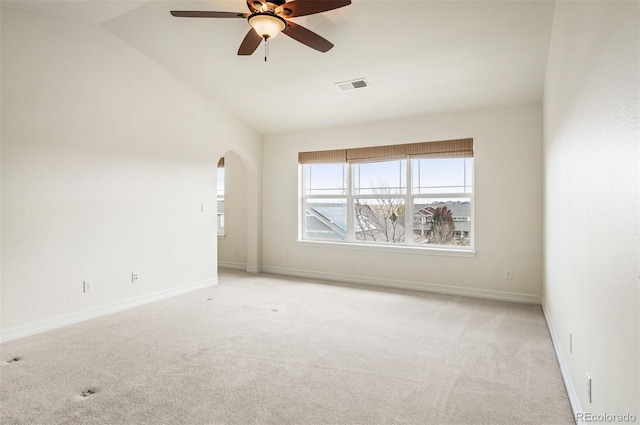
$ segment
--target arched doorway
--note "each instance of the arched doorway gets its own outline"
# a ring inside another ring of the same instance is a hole
[[[227,151],[218,163],[218,178],[224,181],[218,184],[218,221],[217,252],[218,266],[223,267],[244,270],[254,273],[260,272],[260,263],[261,259],[259,243],[260,221],[260,199],[257,171],[254,161],[241,152],[233,151]]]

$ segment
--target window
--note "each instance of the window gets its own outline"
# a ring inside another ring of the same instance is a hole
[[[392,243],[403,243],[405,238],[405,212],[407,187],[406,160],[397,160],[393,161],[371,162],[351,165],[353,184],[353,190],[351,195],[353,206],[354,235],[356,240],[361,241]]]
[[[224,215],[225,193],[225,177],[224,158],[221,158],[218,163],[217,170],[217,232],[219,236],[224,236]]]
[[[368,244],[385,244],[440,247],[468,249],[472,244],[473,149],[472,139],[332,151],[303,152],[298,155],[302,169],[301,223],[301,239],[335,241]]]

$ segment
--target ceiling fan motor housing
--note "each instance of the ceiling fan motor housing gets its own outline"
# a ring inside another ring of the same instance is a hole
[[[279,6],[286,3],[286,1],[284,0],[270,0],[272,1],[267,1],[263,2],[259,1],[253,1],[253,3],[254,7],[259,8],[263,6],[261,5],[267,5],[270,9],[274,9]]]
[[[255,13],[264,12],[271,12],[275,13],[276,8],[280,6],[285,4],[287,2],[284,0],[274,0],[270,1],[263,2],[259,1],[253,1],[252,6],[248,7]],[[292,13],[291,9],[285,7],[281,9],[278,13],[278,15],[288,16]]]

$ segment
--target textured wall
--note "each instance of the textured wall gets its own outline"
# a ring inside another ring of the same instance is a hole
[[[2,21],[2,330],[84,310],[105,306],[135,297],[216,278],[216,226],[215,222],[216,170],[217,158],[233,146],[251,165],[253,198],[259,203],[257,176],[261,162],[261,137],[219,107],[102,28],[3,8]],[[94,292],[84,295],[81,282],[92,279]],[[259,221],[255,216],[251,226],[257,248]],[[131,284],[130,272],[140,273],[139,283]],[[204,203],[211,213],[201,214],[200,204]],[[254,248],[251,259],[256,262],[260,255]]]
[[[557,335],[562,358],[566,361],[571,381],[583,410],[587,412],[617,414],[632,412],[638,417],[639,391],[639,310],[640,212],[639,195],[640,85],[639,2],[557,2],[547,73],[544,105],[545,213],[545,278],[544,295],[549,319]],[[593,399],[589,404],[586,388],[586,372],[592,375]],[[573,354],[569,349],[569,332],[573,333]]]

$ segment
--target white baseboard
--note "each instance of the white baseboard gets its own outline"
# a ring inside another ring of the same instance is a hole
[[[231,262],[225,261],[218,261],[218,267],[232,269],[241,270],[246,271],[247,267],[246,263]]]
[[[263,267],[259,266],[255,266],[247,265],[246,270],[248,273],[252,273],[256,274],[257,273],[261,273],[264,271]]]
[[[576,420],[577,425],[586,425],[583,415],[578,415],[578,413],[583,413],[581,405],[573,384],[569,369],[562,351],[560,343],[549,314],[544,297],[542,299],[542,310],[549,330],[556,356],[563,379],[573,414],[574,420]]]
[[[541,304],[541,296],[526,294],[502,291],[442,285],[411,281],[394,280],[353,275],[349,275],[303,270],[269,266],[264,266],[261,271],[268,273],[341,282],[346,283],[352,283],[370,285],[382,287],[414,290],[451,295],[457,295],[497,300],[509,301],[533,304]]]
[[[10,328],[0,331],[0,342],[6,342],[54,329],[106,315],[157,301],[179,295],[214,286],[218,284],[218,278],[201,281],[140,296],[110,304],[89,309],[31,323]]]

